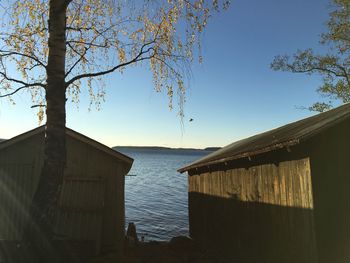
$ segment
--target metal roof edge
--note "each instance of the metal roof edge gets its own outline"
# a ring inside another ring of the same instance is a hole
[[[296,139],[292,140],[276,144],[272,144],[266,147],[250,152],[246,152],[232,156],[215,160],[203,163],[198,162],[198,161],[194,163],[184,167],[177,170],[178,172],[183,173],[190,170],[196,169],[221,163],[228,162],[244,158],[251,157],[264,153],[283,148],[296,145],[300,143],[300,140]]]
[[[350,113],[348,112],[349,113],[345,113],[337,118],[331,122],[323,125],[313,130],[308,132],[303,135],[301,135],[299,139],[303,142],[323,132],[324,131],[329,129],[341,122],[349,118],[350,118]]]
[[[234,160],[274,150],[279,148],[279,145],[283,145],[290,146],[294,144],[288,144],[288,142],[298,141],[296,142],[299,143],[306,141],[315,136],[331,128],[339,123],[349,119],[350,115],[350,103],[347,103],[329,111],[311,116],[303,119],[292,122],[270,130],[259,134],[254,135],[232,143],[215,152],[214,156],[208,155],[188,165],[177,170],[178,172],[182,173],[188,170],[220,163]],[[220,158],[220,154],[219,151],[225,152],[225,149],[241,144],[256,138],[267,136],[279,131],[295,126],[296,125],[311,121],[315,119],[319,121],[310,124],[310,130],[302,130],[302,133],[297,133],[284,140],[286,141],[281,141],[276,144],[272,142],[268,145],[261,148],[254,149],[249,151],[233,153],[233,155]],[[218,159],[214,159],[216,154]]]

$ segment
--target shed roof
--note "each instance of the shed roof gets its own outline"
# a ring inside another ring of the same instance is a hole
[[[241,140],[237,141],[222,148],[202,158],[197,161],[177,170],[182,173],[189,170],[202,167],[225,162],[245,157],[253,156],[255,155],[298,144],[331,127],[349,118],[350,116],[350,102],[334,109],[291,123],[269,131]]]
[[[91,145],[91,146],[100,150],[105,153],[110,155],[117,159],[129,164],[133,164],[133,159],[117,151],[112,149],[107,146],[100,143],[88,137],[73,130],[72,129],[66,128],[66,135],[67,135],[85,143]],[[18,142],[38,134],[43,133],[44,133],[45,129],[45,125],[39,127],[22,134],[19,135],[7,140],[0,141],[0,150],[10,146]]]

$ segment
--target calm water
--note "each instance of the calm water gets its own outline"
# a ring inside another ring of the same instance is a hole
[[[171,237],[181,235],[188,235],[188,211],[187,174],[179,174],[176,170],[200,158],[209,153],[202,151],[164,150],[123,149],[118,150],[134,158],[134,165],[129,173],[137,176],[127,176],[125,182],[126,216],[126,225],[130,222],[134,222],[136,225],[138,236],[144,235],[146,240],[169,240]]]

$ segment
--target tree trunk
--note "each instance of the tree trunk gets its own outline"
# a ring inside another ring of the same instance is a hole
[[[57,201],[60,193],[60,187],[63,181],[63,176],[66,160],[65,133],[66,115],[65,108],[66,98],[65,77],[66,31],[66,18],[67,0],[50,0],[49,19],[49,50],[47,70],[46,103],[46,122],[44,152],[44,163],[42,169],[38,186],[32,201],[31,212],[32,223],[31,230],[29,230],[30,236],[27,237],[34,248],[36,259],[42,262],[59,262],[60,258],[53,244],[54,232],[54,220]]]

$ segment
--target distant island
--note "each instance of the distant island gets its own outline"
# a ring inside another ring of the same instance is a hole
[[[153,150],[160,151],[164,150],[169,151],[169,150],[180,151],[178,150],[185,151],[209,151],[207,152],[215,151],[221,149],[221,147],[207,147],[203,149],[191,148],[175,148],[156,146],[114,146],[116,147],[111,147],[115,150],[121,151],[126,150]]]

